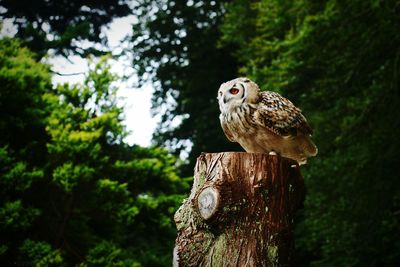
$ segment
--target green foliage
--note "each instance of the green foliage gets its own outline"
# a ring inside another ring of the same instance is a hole
[[[122,109],[116,105],[117,98],[115,82],[118,78],[111,73],[107,58],[91,61],[90,70],[83,84],[70,85],[66,84],[52,88],[47,66],[35,62],[31,53],[20,47],[18,42],[5,39],[0,41],[0,78],[7,90],[0,94],[0,102],[8,115],[1,125],[0,170],[0,235],[2,240],[0,248],[0,261],[6,265],[35,266],[165,266],[171,263],[173,241],[175,237],[175,228],[172,218],[183,197],[182,192],[188,190],[187,182],[180,179],[175,172],[176,159],[162,148],[144,148],[126,145],[122,140],[126,135],[122,122]],[[16,122],[20,122],[19,126],[15,127]]]
[[[235,43],[239,48],[236,53],[243,66],[241,72],[257,81],[263,89],[277,91],[290,98],[303,109],[315,131],[314,138],[319,148],[319,155],[308,164],[303,170],[308,191],[303,219],[297,229],[298,265],[310,266],[386,266],[397,265],[400,260],[399,201],[400,183],[398,177],[400,164],[397,152],[400,148],[399,135],[399,121],[395,114],[400,103],[398,83],[400,50],[400,35],[397,30],[400,26],[398,1],[281,1],[265,0],[249,3],[245,1],[235,1],[227,6],[227,13],[222,27],[224,34],[223,43]],[[250,30],[244,31],[243,26]]]
[[[54,250],[48,243],[44,242],[36,242],[29,239],[26,239],[21,246],[20,249],[21,256],[20,263],[26,266],[45,267],[52,266],[56,267],[57,266],[64,266],[63,259],[59,250]]]
[[[96,267],[94,266],[103,267],[138,267],[143,266],[139,262],[129,259],[129,255],[124,255],[124,251],[116,246],[116,245],[110,242],[106,241],[102,241],[97,244],[94,248],[89,251],[86,260],[86,262],[78,265],[80,267]]]
[[[24,191],[30,187],[33,181],[41,179],[43,176],[43,170],[33,167],[33,170],[29,170],[28,167],[29,164],[25,162],[17,161],[9,156],[9,152],[6,146],[0,149],[0,163],[3,168],[1,172],[0,172],[3,178],[0,182],[0,184],[3,190],[10,190],[11,188],[16,191]]]
[[[132,48],[129,52],[133,51],[133,64],[142,80],[152,80],[156,90],[153,99],[153,112],[157,114],[162,113],[162,121],[153,137],[158,144],[164,144],[177,153],[193,144],[190,153],[188,162],[183,171],[185,175],[192,175],[192,169],[198,156],[202,152],[214,152],[224,150],[237,150],[238,146],[227,141],[223,134],[219,124],[218,116],[219,112],[216,100],[216,93],[220,84],[236,76],[236,63],[231,54],[231,47],[217,47],[221,34],[217,27],[220,22],[223,11],[223,1],[174,1],[156,0],[154,1],[137,1],[133,9],[133,14],[138,18],[137,23],[133,25]]]
[[[19,159],[35,162],[41,159],[41,157],[32,155],[29,151],[34,150],[38,151],[45,141],[42,117],[43,119],[45,107],[41,97],[43,93],[51,88],[51,82],[48,67],[42,64],[36,64],[33,58],[33,54],[25,48],[19,48],[19,44],[10,39],[3,39],[0,43],[0,82],[1,86],[0,109],[0,147],[10,146],[7,148],[11,150],[11,154],[7,153],[12,159],[14,157],[13,153],[18,153]]]
[[[3,206],[0,209],[0,223],[2,228],[6,230],[11,231],[25,230],[29,228],[34,220],[38,217],[41,213],[39,209],[31,208],[24,208],[20,200],[12,202],[5,202]]]
[[[22,39],[27,46],[41,57],[45,55],[50,48],[56,53],[65,56],[72,54],[86,55],[104,53],[106,49],[107,40],[102,32],[102,27],[108,24],[115,18],[123,17],[129,15],[131,10],[127,1],[108,1],[106,2],[85,0],[64,2],[65,1],[53,1],[39,0],[32,2],[20,0],[1,0],[0,5],[1,9],[0,18],[4,19],[6,18],[13,19],[13,24],[18,28],[17,37]],[[102,48],[92,46],[85,48],[76,41],[88,41],[103,45]]]

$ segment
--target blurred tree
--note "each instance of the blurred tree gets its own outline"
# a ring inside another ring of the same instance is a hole
[[[84,84],[70,85],[66,84],[51,89],[48,67],[33,60],[33,55],[14,40],[4,39],[0,41],[0,80],[6,90],[0,94],[1,114],[4,118],[0,124],[2,136],[0,150],[0,261],[2,266],[71,266],[77,264],[81,266],[168,266],[172,260],[172,251],[175,235],[175,228],[171,217],[184,196],[179,193],[188,189],[186,183],[180,179],[175,172],[176,160],[163,149],[153,148],[130,147],[122,141],[126,133],[121,123],[121,109],[116,104],[116,87],[112,84],[117,78],[109,72],[110,67],[104,59],[92,64]]]
[[[105,34],[100,30],[115,18],[126,16],[130,14],[131,10],[127,0],[97,1],[79,0],[81,1],[54,1],[40,0],[36,1],[16,0],[0,0],[0,19],[11,18],[18,31],[16,36],[25,42],[24,43],[40,57],[44,56],[49,49],[53,49],[56,54],[67,56],[72,53],[84,56],[90,54],[106,53],[107,40]],[[89,44],[82,45],[83,41],[93,42]]]
[[[227,12],[222,28],[224,33],[223,42],[239,47],[236,56],[243,66],[241,71],[257,81],[264,90],[280,91],[303,109],[315,131],[314,137],[319,148],[319,155],[303,169],[308,191],[304,217],[297,230],[298,266],[396,266],[400,264],[400,160],[398,156],[400,127],[400,121],[397,116],[400,103],[399,95],[400,23],[400,1],[289,1],[271,0],[247,1],[237,0],[227,5]]]
[[[132,12],[138,19],[133,28],[132,47],[129,52],[133,51],[133,64],[138,72],[142,82],[152,80],[156,91],[153,97],[153,114],[162,114],[162,121],[155,133],[154,140],[159,144],[165,144],[177,153],[191,148],[188,163],[182,172],[186,175],[192,175],[192,170],[197,156],[202,152],[213,152],[239,149],[239,147],[227,141],[220,127],[218,116],[219,112],[216,97],[216,93],[220,84],[235,77],[237,65],[231,54],[232,47],[218,47],[218,41],[221,35],[218,28],[223,12],[223,1],[175,1],[156,0],[152,1],[136,1]]]

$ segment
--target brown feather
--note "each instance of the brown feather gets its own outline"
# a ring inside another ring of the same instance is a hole
[[[222,119],[220,119],[221,126],[225,135],[228,139],[228,140],[232,142],[236,142],[236,141],[233,135],[226,124],[225,123],[224,124]]]
[[[279,135],[284,136],[294,136],[300,133],[308,135],[312,134],[312,130],[304,116],[301,114],[301,110],[295,106],[292,102],[277,93],[268,91],[265,91],[260,93],[261,96],[257,111],[259,113],[255,115],[259,117],[258,121],[261,125]]]

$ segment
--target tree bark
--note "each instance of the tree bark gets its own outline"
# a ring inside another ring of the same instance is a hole
[[[184,202],[175,215],[178,234],[174,251],[174,266],[208,266],[212,267],[227,266],[291,266],[294,245],[292,229],[294,213],[302,206],[304,198],[304,184],[297,162],[279,156],[259,153],[227,152],[223,153],[202,154],[198,159],[195,168],[194,182],[190,196]]]

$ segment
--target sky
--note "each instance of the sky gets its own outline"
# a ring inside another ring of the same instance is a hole
[[[127,129],[130,133],[125,140],[128,144],[137,144],[143,146],[147,146],[151,145],[151,141],[152,135],[157,125],[160,120],[160,116],[151,117],[151,98],[154,91],[151,84],[147,84],[140,88],[133,88],[133,81],[137,80],[134,74],[129,74],[133,77],[124,82],[120,82],[116,85],[119,87],[118,94],[119,99],[118,104],[124,107],[124,123]],[[86,60],[76,56],[71,56],[68,60],[62,57],[52,57],[47,60],[52,66],[52,70],[62,74],[82,73],[77,75],[69,75],[65,76],[53,75],[53,83],[78,83],[83,81],[84,77],[83,73],[88,71]],[[131,25],[135,20],[135,16],[129,16],[124,18],[116,19],[109,25],[107,30],[105,30],[110,46],[115,53],[119,53],[121,44],[120,41],[131,32]],[[132,73],[132,69],[129,67],[130,63],[127,58],[112,62],[112,71],[118,75],[122,75]],[[16,33],[10,20],[4,20],[0,36],[6,35],[11,36]]]

